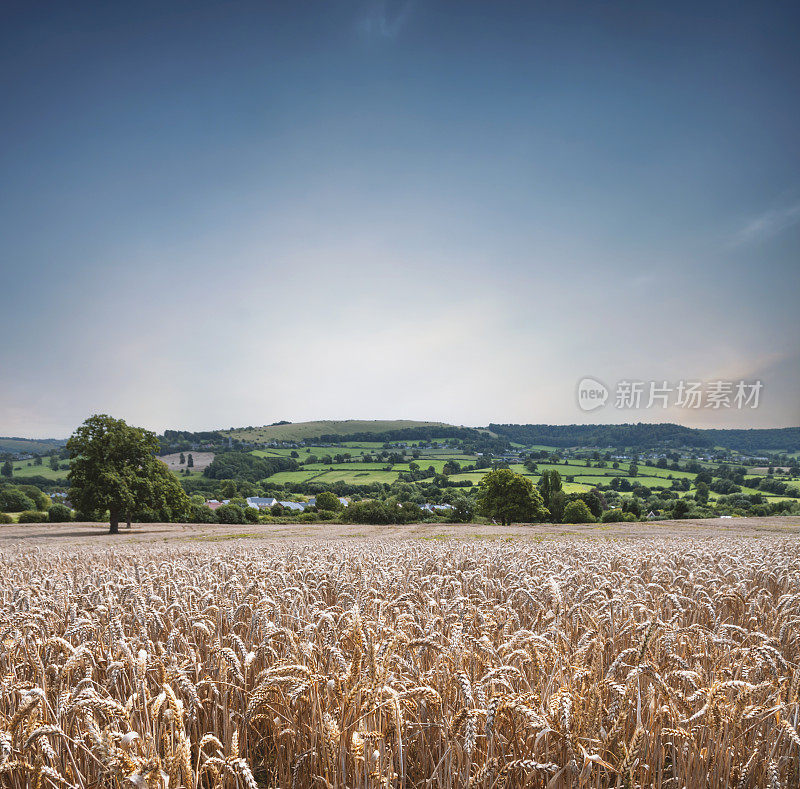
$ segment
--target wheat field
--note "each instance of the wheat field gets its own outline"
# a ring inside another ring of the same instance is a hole
[[[0,559],[0,784],[4,787],[170,787],[441,787],[797,787],[800,783],[800,669],[800,553],[795,540],[769,537],[721,541],[519,542],[341,541],[315,545],[206,544],[187,547],[132,546],[6,551]]]

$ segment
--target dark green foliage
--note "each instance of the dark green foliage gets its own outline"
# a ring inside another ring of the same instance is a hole
[[[298,464],[293,458],[279,457],[262,458],[248,453],[238,452],[226,452],[217,455],[209,466],[203,472],[204,476],[211,479],[229,479],[244,480],[254,483],[264,479],[280,471],[297,470]]]
[[[219,523],[228,524],[243,524],[247,522],[243,508],[235,504],[226,504],[217,508],[215,512],[216,518]]]
[[[5,477],[10,479],[13,475],[13,464],[8,460],[6,460],[0,469],[0,474]]]
[[[185,516],[189,501],[177,480],[155,454],[159,448],[159,442],[153,432],[127,425],[124,420],[118,420],[106,415],[95,415],[86,420],[75,432],[67,443],[72,460],[69,476],[71,485],[70,499],[80,511],[89,513],[109,510],[110,533],[117,533],[119,522],[128,515],[156,513],[160,520],[172,520]]]
[[[323,491],[316,496],[316,508],[319,510],[323,510],[335,512],[343,509],[343,505],[333,493],[328,491]]]
[[[349,522],[363,524],[385,524],[396,523],[399,515],[384,503],[376,500],[368,500],[353,503],[345,510],[345,517]]]
[[[466,496],[458,496],[450,502],[453,506],[453,510],[450,511],[450,518],[453,522],[464,523],[471,522],[474,516],[476,506],[474,500]]]
[[[664,447],[685,447],[706,448],[720,446],[746,453],[764,450],[785,450],[792,451],[800,449],[800,427],[750,430],[726,429],[695,429],[667,423],[656,424],[641,423],[616,425],[597,425],[489,424],[489,430],[513,442],[563,447],[626,447],[637,449]]]
[[[411,502],[404,502],[398,505],[397,500],[393,498],[386,501],[372,500],[366,500],[353,503],[342,513],[342,517],[352,523],[375,524],[406,523],[418,521],[422,519],[422,512],[418,506]]]
[[[546,520],[550,514],[545,506],[542,497],[527,478],[508,469],[498,469],[490,472],[483,477],[478,485],[477,510],[480,514],[499,521],[504,525],[513,522],[538,522]]]
[[[17,488],[34,502],[34,507],[31,509],[44,510],[48,509],[51,503],[51,499],[46,495],[36,486],[27,484],[17,484]]]
[[[636,498],[631,499],[625,499],[622,506],[623,512],[632,514],[637,518],[641,517],[642,513],[642,508],[640,500]]]
[[[554,494],[561,491],[563,487],[561,475],[557,470],[544,470],[537,484],[538,489],[542,497],[545,506],[549,508]]]
[[[16,522],[23,523],[42,523],[47,522],[48,516],[46,512],[33,510],[27,510],[20,513]]]
[[[207,506],[203,504],[191,504],[187,518],[189,523],[211,523],[218,522],[216,515],[216,513]]]
[[[689,503],[682,499],[678,499],[675,503],[672,512],[672,517],[675,519],[683,519],[689,517],[690,509]]]
[[[11,512],[21,512],[25,510],[32,510],[36,506],[35,502],[18,488],[14,487],[5,487],[0,490],[0,511]]]
[[[579,499],[568,502],[564,510],[562,521],[565,523],[575,524],[592,523],[596,521],[585,501]]]
[[[0,512],[0,524],[9,524],[14,522],[12,517],[4,512]]]
[[[52,523],[57,523],[68,522],[72,520],[72,511],[64,505],[59,503],[54,503],[48,511],[47,516],[48,521]]]
[[[200,447],[212,449],[218,447],[227,446],[227,439],[219,433],[214,431],[196,432],[185,431],[165,430],[163,435],[159,439],[160,445],[159,454],[168,454]]]

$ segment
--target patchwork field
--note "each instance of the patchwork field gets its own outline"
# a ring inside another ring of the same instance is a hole
[[[508,543],[510,529],[459,540],[442,533],[397,539],[323,531],[304,539],[274,534],[222,536],[217,528],[189,535],[172,525],[177,541],[158,546],[154,523],[138,539],[98,538],[77,544],[78,524],[51,529],[48,542],[14,538],[12,526],[0,557],[0,667],[0,782],[9,789],[33,786],[248,787],[598,787],[786,787],[798,785],[798,732],[800,565],[796,547],[798,525],[766,519],[737,525],[722,537],[721,523],[640,524],[641,530],[603,539],[600,527],[570,537],[530,527]]]
[[[208,452],[184,452],[184,463],[180,464],[180,457],[181,453],[175,453],[159,456],[160,460],[167,465],[170,470],[174,472],[183,471],[187,470],[186,458],[192,453],[193,466],[189,471],[193,473],[200,473],[214,460],[214,453]]]

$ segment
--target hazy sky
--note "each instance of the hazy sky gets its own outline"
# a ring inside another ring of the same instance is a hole
[[[796,3],[505,2],[234,2],[39,3],[3,2],[0,17],[0,435],[65,436],[90,413],[106,412],[152,428],[204,429],[323,418],[418,418],[473,425],[497,422],[674,421],[701,426],[800,425],[800,9]],[[613,387],[618,380],[762,380],[759,409],[578,410],[575,385],[586,375]]]

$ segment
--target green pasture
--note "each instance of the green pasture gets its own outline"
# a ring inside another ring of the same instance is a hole
[[[60,469],[56,471],[51,469],[47,458],[43,458],[42,465],[38,466],[34,464],[33,460],[13,461],[13,476],[23,477],[40,476],[46,479],[55,481],[62,480],[66,480],[68,473],[68,469]],[[60,466],[68,461],[59,460]]]

